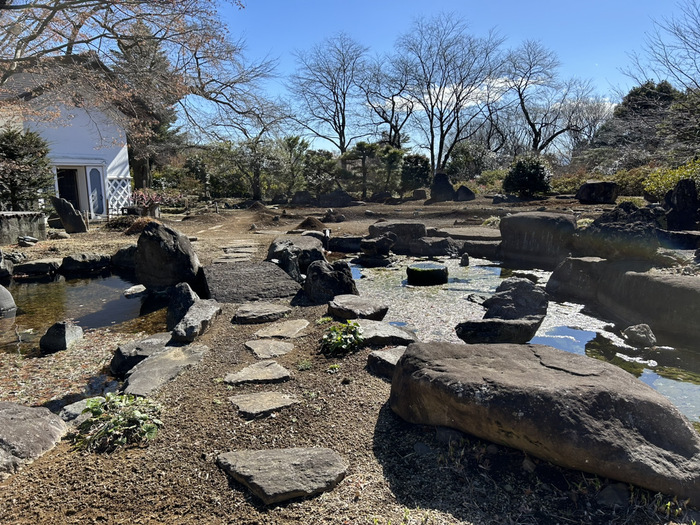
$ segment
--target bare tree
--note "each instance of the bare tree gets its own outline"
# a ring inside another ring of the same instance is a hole
[[[357,84],[359,74],[363,67],[363,61],[366,49],[344,33],[340,33],[315,46],[308,52],[298,51],[296,55],[298,65],[296,73],[291,76],[289,88],[297,103],[298,113],[295,118],[304,128],[314,136],[329,141],[343,154],[347,151],[354,141],[368,133],[359,129],[356,112],[356,103],[359,99],[360,94]]]
[[[483,121],[484,99],[488,90],[489,81],[496,76],[499,64],[499,50],[502,40],[492,32],[485,38],[478,38],[468,34],[464,23],[453,16],[443,15],[430,19],[417,20],[409,31],[398,39],[397,48],[401,70],[410,73],[406,93],[414,105],[412,124],[422,140],[420,145],[429,151],[433,172],[443,170],[456,144],[469,138],[480,127],[475,123]]]
[[[379,131],[383,126],[387,127],[379,133],[381,141],[394,148],[400,149],[406,138],[403,134],[403,130],[412,115],[414,107],[414,100],[409,97],[407,91],[410,79],[410,71],[405,67],[406,63],[394,57],[382,56],[367,64],[366,69],[359,82],[359,86],[364,95],[365,101],[371,112],[373,126]]]
[[[137,24],[148,30],[140,33],[140,45],[147,46],[148,39],[161,50],[171,66],[167,87],[169,99],[176,100],[181,114],[194,128],[203,133],[236,119],[246,119],[258,104],[259,81],[270,76],[274,67],[272,62],[249,63],[243,57],[243,43],[232,39],[219,17],[217,0],[21,0],[0,4],[0,23],[4,29],[0,34],[0,88],[18,72],[31,72],[44,78],[44,86],[62,86],[67,80],[84,79],[102,95],[99,100],[122,108],[149,100],[147,93],[139,93],[139,86],[129,82],[115,82],[115,75],[103,74],[114,65],[114,52]],[[54,74],[56,59],[62,58],[62,71],[59,76]],[[81,57],[90,56],[90,60],[65,60],[66,57]],[[233,5],[242,7],[241,0],[223,0]],[[65,92],[65,99],[70,100],[75,93]],[[159,83],[145,82],[144,86],[153,86]]]
[[[562,80],[558,74],[560,63],[554,52],[550,51],[537,41],[526,41],[522,45],[508,53],[506,57],[505,73],[513,106],[517,108],[521,123],[521,136],[525,137],[528,149],[537,154],[557,145],[557,140],[569,133],[577,133],[582,131],[582,115],[587,101],[592,97],[592,88],[589,82],[574,78]]]

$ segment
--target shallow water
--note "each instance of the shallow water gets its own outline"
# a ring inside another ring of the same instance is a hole
[[[486,260],[472,259],[469,267],[459,267],[459,260],[440,261],[448,267],[449,279],[448,284],[430,287],[415,287],[406,284],[406,266],[416,260],[407,257],[394,269],[368,269],[355,267],[353,271],[359,293],[364,297],[391,304],[385,321],[413,330],[421,341],[442,341],[463,343],[456,335],[454,328],[459,322],[481,319],[485,310],[479,303],[480,299],[492,295],[502,279],[519,273],[501,268]],[[582,304],[550,302],[546,318],[531,343],[546,344],[562,350],[607,361],[623,368],[667,397],[691,420],[700,422],[700,352],[685,348],[658,347],[654,349],[639,350],[626,345],[616,332],[613,323],[597,317],[586,310]],[[552,273],[536,270],[521,272],[537,276],[539,285],[544,286]]]
[[[7,288],[13,296],[18,309],[14,318],[0,319],[0,351],[21,351],[33,345],[37,345],[40,338],[53,323],[70,319],[84,329],[91,329],[119,325],[136,319],[145,312],[143,298],[139,297],[128,298],[123,295],[123,291],[136,284],[127,278],[113,275],[90,278],[66,279],[61,277],[52,282],[11,282]],[[23,343],[18,345],[19,338]],[[127,324],[125,330],[130,331]]]

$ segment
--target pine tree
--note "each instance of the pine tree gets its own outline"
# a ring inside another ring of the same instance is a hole
[[[37,133],[30,131],[22,131],[8,128],[0,132],[0,209],[15,211],[31,209],[41,195],[45,195],[53,188],[53,174],[48,156],[49,150],[48,143]]]

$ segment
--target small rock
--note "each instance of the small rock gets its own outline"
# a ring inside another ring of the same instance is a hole
[[[146,291],[146,286],[138,284],[140,285],[135,285],[125,290],[122,294],[127,298],[136,298],[145,295]]]
[[[417,337],[412,333],[406,330],[380,321],[376,321],[365,319],[360,319],[356,321],[362,330],[363,346],[407,345],[417,341]]]
[[[622,332],[624,339],[631,345],[639,347],[651,347],[656,345],[657,339],[648,324],[639,324],[625,328]]]
[[[40,340],[40,348],[43,353],[50,353],[67,349],[73,343],[83,338],[83,331],[81,327],[69,321],[63,321],[56,323],[49,328],[46,333]]]

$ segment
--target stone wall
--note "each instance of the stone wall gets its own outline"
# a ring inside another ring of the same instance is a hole
[[[19,236],[30,236],[42,240],[46,240],[46,223],[44,214],[40,212],[0,212],[0,245],[15,244]]]

